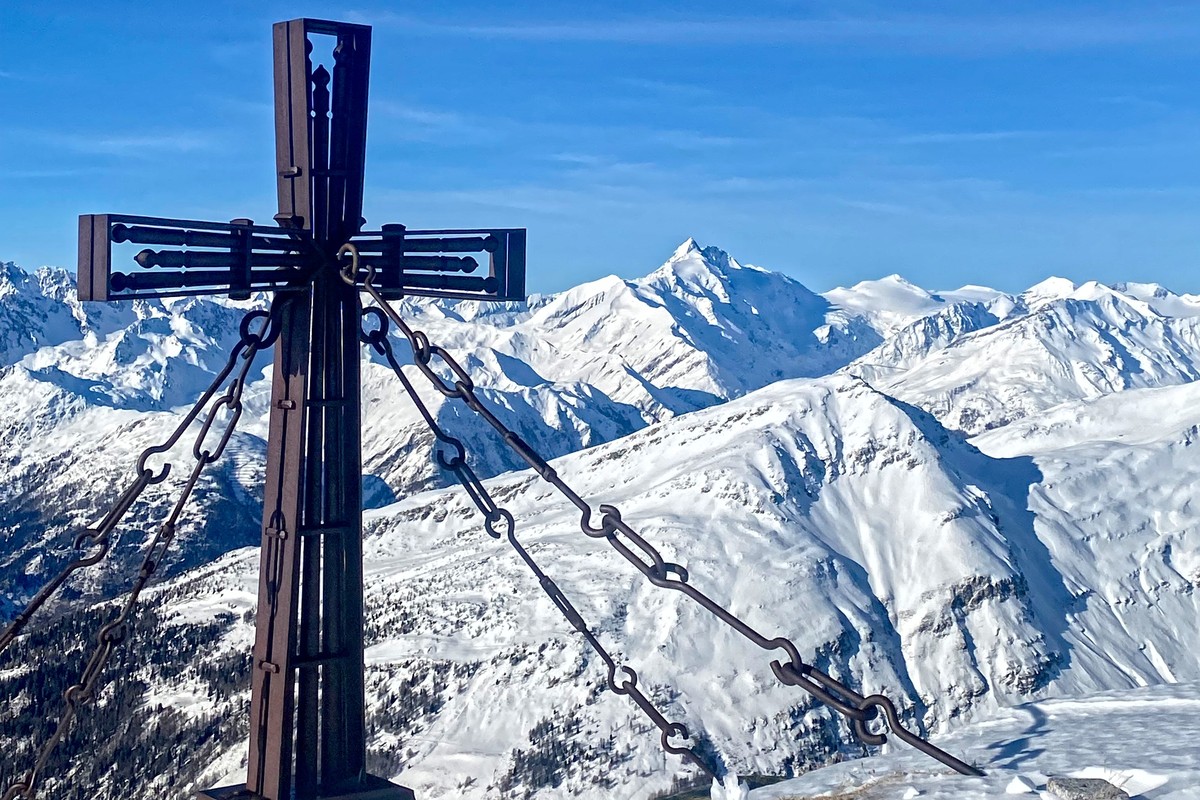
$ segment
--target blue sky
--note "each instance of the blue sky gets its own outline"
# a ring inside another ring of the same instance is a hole
[[[393,220],[413,227],[524,226],[530,229],[530,289],[549,292],[611,272],[631,278],[655,268],[687,235],[722,247],[741,260],[789,273],[818,291],[896,272],[930,289],[977,283],[1017,291],[1053,273],[1079,280],[1155,280],[1180,291],[1200,292],[1200,4],[1023,2],[762,2],[520,3],[499,9],[478,3],[87,2],[5,0],[0,6],[0,260],[73,266],[77,214],[103,211],[269,221],[274,210],[270,23],[304,15],[364,22],[374,25],[366,215],[372,227]]]

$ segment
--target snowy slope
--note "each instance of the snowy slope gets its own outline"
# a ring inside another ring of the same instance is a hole
[[[1176,387],[1133,391],[1066,405],[973,439],[982,451],[1001,458],[1030,458],[1042,476],[1036,491],[1030,491],[1028,506],[1040,538],[1045,541],[1072,598],[1071,629],[1078,629],[1077,653],[1090,657],[1109,649],[1113,640],[1128,640],[1121,656],[1097,659],[1080,691],[1185,680],[1196,665],[1197,638],[1200,628],[1195,589],[1200,586],[1200,537],[1192,511],[1192,499],[1200,471],[1196,456],[1200,417],[1194,411],[1200,398],[1200,383]]]
[[[991,800],[1002,797],[1064,799],[1048,791],[1049,777],[1073,777],[1104,781],[1141,800],[1188,800],[1195,797],[1200,781],[1200,764],[1195,755],[1195,743],[1200,737],[1200,685],[1190,682],[1138,690],[1102,693],[1025,704],[1007,709],[985,722],[940,738],[938,744],[954,752],[975,753],[986,778],[964,777],[938,769],[911,751],[897,750],[886,755],[836,765],[750,793],[750,800],[804,800],[817,797],[863,800]]]
[[[1147,284],[1106,287],[1051,279],[1016,297],[980,287],[929,293],[894,277],[821,295],[689,240],[659,269],[638,280],[605,279],[523,305],[405,302],[402,310],[476,374],[486,403],[555,462],[555,468],[594,502],[612,502],[700,586],[768,635],[787,634],[814,663],[862,689],[890,693],[916,727],[949,736],[1031,700],[1200,679],[1198,521],[1190,496],[1197,479],[1196,299]],[[411,785],[424,797],[650,797],[690,771],[661,753],[655,733],[625,700],[600,691],[604,671],[503,544],[487,538],[471,505],[429,462],[428,438],[389,371],[372,355],[364,370],[365,459],[374,493],[366,547],[372,769]],[[73,304],[66,273],[9,269],[0,278],[0,331],[5,331],[0,398],[13,413],[0,415],[0,583],[8,603],[21,601],[68,552],[70,533],[119,488],[140,448],[166,434],[232,342],[241,309],[205,300],[137,304],[119,311]],[[63,754],[79,785],[102,785],[121,797],[183,796],[241,769],[257,551],[237,548],[256,540],[267,381],[253,383],[243,431],[185,519],[173,578],[155,593],[101,720]],[[425,391],[442,424],[463,438],[497,499],[516,513],[522,538],[661,707],[738,773],[786,775],[860,752],[836,718],[770,676],[770,659],[675,594],[651,587],[601,542],[579,533],[577,512],[529,473],[468,412]],[[27,762],[34,736],[3,733],[54,713],[53,681],[35,682],[26,665],[36,661],[64,681],[79,657],[93,611],[61,618],[0,666],[0,690],[22,700],[0,710],[0,734],[15,764]],[[120,543],[114,568],[88,574],[77,591],[117,593],[144,529],[160,514],[167,494],[153,491]],[[88,751],[86,741],[106,741],[104,755]],[[143,722],[121,726],[118,707]]]
[[[1036,697],[1200,678],[1192,651],[1200,647],[1194,583],[1152,571],[1166,554],[1154,529],[1063,526],[1113,490],[1066,453],[1078,443],[1064,434],[1061,449],[1031,455],[989,441],[997,456],[981,452],[919,410],[890,399],[851,377],[785,381],[715,408],[682,417],[557,461],[555,467],[588,498],[620,504],[626,518],[692,572],[693,580],[765,633],[790,635],[813,662],[864,689],[895,695],[916,725],[940,732]],[[372,513],[367,543],[369,644],[376,749],[394,754],[394,772],[423,797],[584,796],[647,797],[683,768],[676,759],[664,759],[650,730],[623,700],[598,691],[602,670],[511,554],[485,534],[461,490],[420,495]],[[490,488],[520,519],[522,537],[615,652],[636,669],[670,716],[691,725],[738,773],[787,774],[826,759],[845,734],[825,711],[769,676],[768,655],[746,644],[678,596],[649,586],[601,544],[578,533],[576,512],[526,472],[494,478]],[[167,625],[226,618],[199,665],[227,659],[249,642],[256,553],[248,549],[162,588],[157,612]],[[1110,442],[1106,462],[1133,469],[1121,479],[1154,493],[1155,511],[1174,520],[1177,551],[1194,554],[1195,513],[1186,499],[1200,461],[1179,439],[1200,420],[1180,414],[1138,442]],[[201,684],[187,696],[189,712],[200,722],[220,715],[232,700],[208,697]],[[1134,490],[1106,501],[1124,521],[1146,507],[1147,496]],[[1128,458],[1133,447],[1175,453],[1169,486],[1158,462]],[[399,687],[412,678],[420,688],[421,707],[397,713]],[[232,743],[218,762],[236,774],[242,746]],[[1130,554],[1146,567],[1142,573],[1114,571]],[[558,772],[520,773],[530,760],[556,765]],[[564,753],[548,749],[547,736],[577,743]],[[1112,399],[1137,404],[1141,393],[1129,392]],[[161,681],[149,681],[154,697],[168,694]]]

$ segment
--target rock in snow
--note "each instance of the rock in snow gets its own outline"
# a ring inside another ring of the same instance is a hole
[[[789,797],[870,785],[868,797],[972,797],[978,785],[997,795],[1039,773],[1103,779],[1134,795],[1166,774],[1170,793],[1196,761],[1155,762],[1133,736],[1069,735],[1060,723],[1078,710],[1128,733],[1135,723],[1122,695],[1066,701],[1124,689],[1174,715],[1200,693],[1153,694],[1178,681],[1200,681],[1200,508],[1191,499],[1200,479],[1199,301],[1148,283],[1106,286],[1051,279],[1018,296],[979,287],[927,292],[896,276],[822,294],[689,240],[660,268],[637,281],[610,277],[525,304],[405,301],[400,310],[468,366],[488,404],[592,503],[610,503],[700,587],[767,636],[788,635],[812,663],[861,690],[892,695],[908,723],[991,773],[981,784],[945,774],[907,749],[863,760],[844,720],[773,678],[768,663],[780,653],[761,651],[674,593],[653,588],[602,542],[579,533],[578,512],[530,473],[466,409],[422,389],[441,425],[466,441],[474,466],[518,521],[517,534],[669,718],[686,723],[697,744],[740,775],[788,776],[843,759],[800,780],[751,791],[750,797]],[[696,773],[659,748],[657,733],[626,700],[603,692],[603,669],[512,554],[483,533],[476,511],[430,460],[431,438],[388,370],[373,358],[364,365],[364,456],[372,493],[365,545],[371,769],[415,788],[420,798],[648,797]],[[0,608],[9,615],[69,558],[78,526],[94,521],[131,476],[138,451],[166,436],[224,360],[244,310],[263,304],[196,299],[107,306],[77,303],[67,272],[0,271]],[[90,741],[67,741],[60,767],[73,773],[50,794],[86,784],[127,798],[182,797],[242,770],[269,373],[266,355],[254,371],[240,434],[201,484],[161,583],[140,620]],[[35,678],[31,662],[66,681],[104,605],[61,616],[0,665],[0,739],[16,770],[30,761],[35,736],[9,733],[54,716],[63,685]],[[69,592],[95,602],[120,595],[182,471],[136,505],[106,568],[84,571]],[[1080,774],[1086,762],[1111,772]]]
[[[1080,778],[1051,776],[1047,784],[1047,790],[1062,800],[1129,800],[1129,795],[1105,780],[1097,778]]]

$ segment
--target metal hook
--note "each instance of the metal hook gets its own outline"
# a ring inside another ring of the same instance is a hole
[[[340,271],[341,279],[351,286],[355,286],[360,264],[359,263],[360,256],[357,248],[353,243],[347,242],[337,251],[337,259],[341,262],[346,254],[350,255],[351,259],[350,264],[343,266]],[[369,262],[366,266],[366,276],[364,280],[364,286],[368,287],[372,286],[375,276],[375,267]]]

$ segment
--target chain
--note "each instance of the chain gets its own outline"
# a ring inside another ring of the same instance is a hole
[[[504,538],[538,580],[540,586],[575,630],[579,632],[604,662],[607,670],[607,687],[616,694],[628,696],[660,731],[660,743],[667,752],[687,758],[714,780],[719,780],[716,771],[695,749],[672,744],[670,738],[690,739],[690,733],[684,724],[668,721],[638,687],[638,675],[631,667],[618,664],[593,633],[582,616],[558,586],[542,569],[515,535],[516,524],[513,515],[505,508],[498,506],[466,459],[466,450],[462,441],[446,432],[438,423],[418,394],[397,360],[387,335],[388,319],[379,308],[364,308],[363,317],[375,316],[380,326],[372,331],[363,327],[361,339],[385,358],[437,441],[451,448],[453,452],[449,457],[441,448],[435,450],[435,458],[442,468],[453,473],[484,517],[487,534],[496,539]]]
[[[246,315],[241,322],[239,340],[232,349],[225,364],[197,401],[164,442],[150,447],[140,453],[136,463],[137,476],[121,494],[100,522],[93,528],[88,528],[75,538],[73,546],[76,550],[93,547],[92,551],[70,562],[53,578],[44,585],[21,612],[17,614],[0,636],[0,653],[4,652],[22,632],[33,616],[64,584],[72,574],[80,569],[97,564],[107,556],[111,548],[111,534],[148,485],[163,483],[172,468],[167,461],[156,475],[146,464],[152,455],[166,453],[175,445],[235,368],[240,357],[246,357],[248,363],[257,351],[271,345],[277,333],[277,326],[273,326],[271,330],[254,334],[248,329],[254,319],[266,317],[268,312],[255,310]],[[244,382],[244,375],[238,379]]]
[[[655,547],[624,521],[618,508],[611,505],[598,505],[601,518],[599,527],[592,525],[593,508],[558,475],[545,459],[497,417],[480,401],[468,372],[446,351],[430,341],[426,334],[409,326],[373,285],[374,270],[368,266],[361,290],[370,296],[407,339],[417,367],[443,397],[460,400],[495,429],[507,446],[541,477],[581,511],[580,529],[590,537],[603,539],[657,587],[681,592],[762,650],[783,650],[788,659],[770,661],[771,670],[782,683],[801,688],[851,721],[857,737],[872,747],[884,744],[889,733],[961,774],[981,776],[983,772],[946,752],[904,727],[894,702],[880,694],[865,696],[814,666],[804,662],[795,643],[783,636],[768,638],[688,582],[688,571],[681,565],[666,561]],[[339,250],[339,256],[350,254],[353,260],[342,271],[343,280],[355,286],[359,276],[357,252],[351,244]],[[453,383],[446,382],[431,365],[435,358],[441,360],[453,377]],[[867,723],[881,718],[887,731],[873,731]]]
[[[278,319],[275,313],[255,310],[246,315],[240,327],[241,338],[216,382],[207,390],[165,444],[150,448],[139,458],[139,479],[152,483],[165,479],[171,464],[165,465],[157,477],[144,465],[149,454],[165,452],[179,439],[187,425],[194,421],[241,357],[244,361],[224,394],[209,406],[192,449],[194,465],[172,509],[152,539],[119,613],[99,630],[96,646],[78,682],[68,688],[63,695],[66,706],[53,733],[43,744],[33,765],[23,778],[6,791],[1,800],[33,800],[47,762],[69,730],[81,707],[95,700],[99,680],[113,652],[127,638],[129,621],[143,590],[164,559],[175,537],[178,520],[196,485],[204,468],[218,459],[226,448],[242,412],[242,396],[250,369],[258,352],[271,344],[278,333]],[[213,447],[206,447],[205,443],[222,409],[226,409],[227,417]],[[265,320],[257,333],[250,332],[249,325],[256,317]]]

